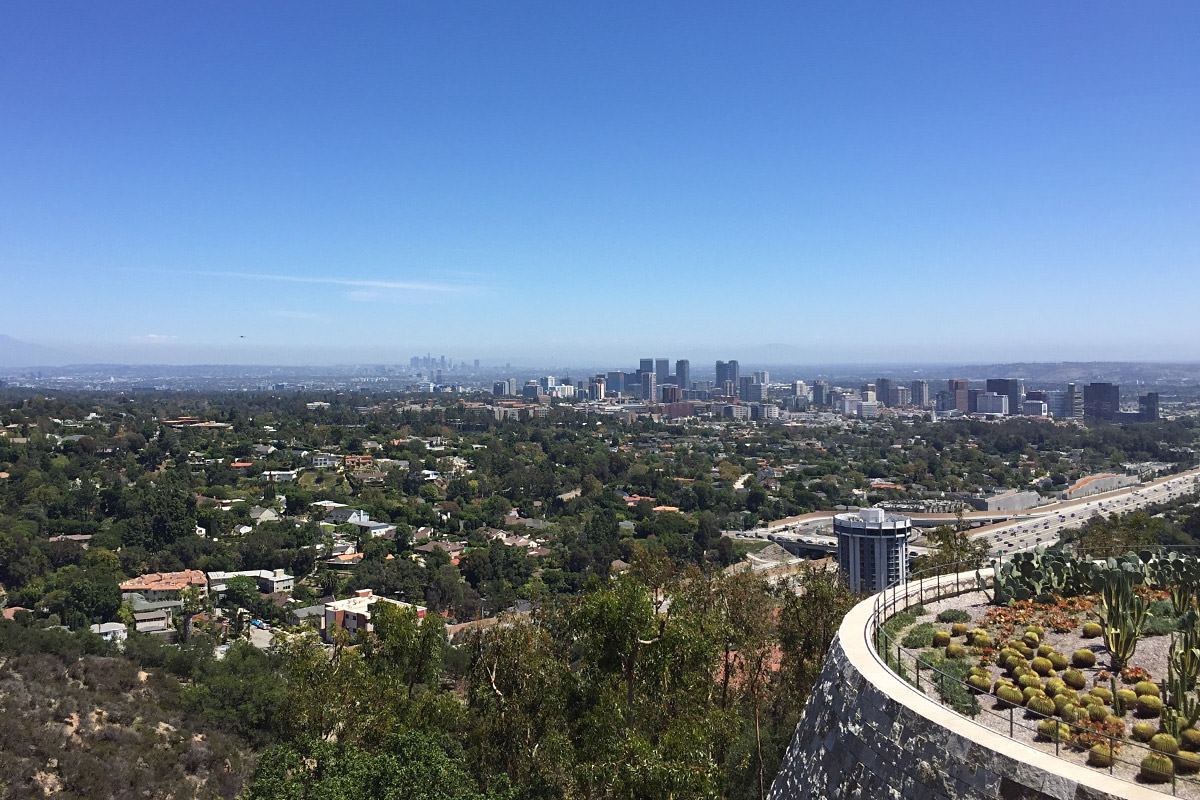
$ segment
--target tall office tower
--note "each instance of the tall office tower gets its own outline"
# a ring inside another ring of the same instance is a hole
[[[954,402],[954,408],[961,413],[969,413],[969,406],[968,383],[967,379],[948,379],[948,391]]]
[[[661,387],[662,401],[665,403],[676,403],[682,401],[682,393],[678,386],[668,384]]]
[[[1157,421],[1159,418],[1159,396],[1157,392],[1148,392],[1139,395],[1139,415],[1142,421]]]
[[[681,390],[687,390],[692,389],[690,373],[690,361],[687,359],[680,359],[675,362],[675,371],[677,384]]]
[[[516,396],[517,392],[517,383],[515,378],[506,378],[507,388],[507,394]]]
[[[728,369],[727,362],[719,360],[715,362],[715,371],[714,384],[719,387],[728,379]]]
[[[740,379],[740,375],[739,364],[735,359],[727,362],[721,361],[716,361],[716,378],[715,382],[720,385],[728,381],[732,381],[736,388]]]
[[[1089,384],[1083,390],[1084,417],[1089,418],[1107,420],[1115,419],[1119,406],[1120,386],[1115,384],[1098,382]]]
[[[647,372],[643,372],[641,376],[641,398],[649,403],[654,403],[657,399],[657,382],[655,373],[652,371]]]
[[[474,368],[477,372],[480,366],[480,359],[474,359]]]
[[[602,374],[597,374],[589,380],[588,389],[588,397],[592,400],[603,400],[606,396],[606,377]]]
[[[977,396],[976,407],[977,412],[982,414],[1005,415],[1009,413],[1008,399],[1007,395],[989,391],[984,391]]]
[[[812,390],[812,401],[814,405],[823,406],[829,404],[829,385],[826,381],[818,380],[814,382]]]
[[[496,396],[502,396],[507,394],[507,382],[505,381],[494,382],[493,393]]]
[[[663,358],[655,359],[655,372],[657,384],[662,385],[669,382],[670,372],[670,363],[669,359]]]
[[[624,390],[624,373],[620,371],[609,371],[606,376],[606,389],[612,395],[620,395]]]
[[[770,378],[769,371],[764,370],[762,371],[754,371],[753,376],[757,382],[763,384],[764,386],[770,384]]]
[[[870,383],[862,385],[860,389],[860,400],[867,402],[876,402],[878,397],[876,384]]]
[[[1068,383],[1066,393],[1065,405],[1066,409],[1065,417],[1078,419],[1083,417],[1084,407],[1083,395],[1079,390],[1075,383]]]
[[[1009,414],[1019,414],[1024,400],[1024,380],[1019,378],[1013,379],[986,379],[986,391],[1004,395],[1008,398]]]
[[[1032,400],[1044,402],[1048,402],[1048,392],[1044,390],[1028,390],[1025,395],[1025,400]]]
[[[766,385],[758,381],[756,377],[752,376],[745,376],[739,380],[738,397],[744,402],[760,402],[765,399]]]
[[[1057,418],[1069,418],[1067,400],[1067,392],[1059,390],[1051,390],[1041,393],[1045,395],[1044,401],[1047,406],[1047,411],[1050,416]],[[1030,396],[1034,395],[1031,391]]]
[[[808,394],[808,388],[805,382],[801,380],[797,380],[792,382],[792,396],[795,397],[807,398]]]
[[[886,407],[892,407],[896,406],[894,394],[894,382],[888,378],[878,378],[875,383],[876,398],[880,403]]]
[[[930,390],[928,381],[924,380],[912,380],[910,387],[912,405],[923,408],[929,406],[931,402]]]
[[[876,593],[905,581],[907,574],[907,554],[908,538],[911,532],[911,520],[901,515],[888,513],[879,508],[868,508],[855,512],[834,515],[834,533],[837,539],[839,568],[852,592],[859,593]]]
[[[907,407],[912,405],[910,388],[900,385],[896,385],[892,387],[891,393],[894,400],[893,407]]]
[[[641,374],[650,373],[654,372],[654,359],[650,358],[640,359],[638,373]]]

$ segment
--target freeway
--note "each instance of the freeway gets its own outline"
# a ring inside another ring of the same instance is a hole
[[[962,517],[971,523],[992,522],[972,530],[972,536],[986,537],[993,552],[1010,553],[1028,550],[1057,541],[1063,530],[1079,526],[1095,514],[1128,513],[1142,507],[1176,499],[1200,488],[1200,467],[1149,482],[1073,500],[1063,501],[1018,512],[969,512]],[[836,541],[832,534],[832,511],[819,511],[775,521],[749,531],[724,531],[726,536],[791,541],[811,548],[836,553]],[[951,514],[904,514],[914,520],[915,527],[921,523],[954,524],[958,516]]]
[[[1010,553],[1028,550],[1057,541],[1064,530],[1078,527],[1093,516],[1129,513],[1145,506],[1171,501],[1197,490],[1200,485],[1200,468],[1150,482],[1038,508],[1026,512],[1027,518],[989,525],[973,530],[971,535],[985,538],[993,552]]]

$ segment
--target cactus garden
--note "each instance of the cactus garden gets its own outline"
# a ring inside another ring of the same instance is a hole
[[[1148,552],[1093,562],[1067,553],[1038,550],[995,564],[994,580],[979,576],[976,591],[903,610],[883,626],[892,645],[886,659],[904,678],[976,722],[1063,757],[1142,784],[1173,786],[1178,795],[1200,798],[1200,630],[1200,560],[1171,553]],[[905,653],[896,661],[897,643]]]

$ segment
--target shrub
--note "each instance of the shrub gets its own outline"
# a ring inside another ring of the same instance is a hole
[[[1163,705],[1159,697],[1152,695],[1144,695],[1138,698],[1136,705],[1136,712],[1137,716],[1145,718],[1155,718],[1160,716]]]
[[[1026,704],[1027,710],[1041,716],[1050,717],[1056,713],[1056,709],[1054,701],[1044,695],[1030,697]]]
[[[1177,630],[1177,620],[1172,616],[1148,616],[1145,621],[1142,630],[1142,636],[1160,636],[1167,635]]]
[[[951,638],[948,632],[939,630],[935,632],[931,630],[930,637],[930,644],[935,647],[944,647],[950,644]],[[906,637],[904,641],[908,641],[908,637]],[[925,647],[929,645],[921,645]]]
[[[1170,781],[1173,775],[1173,762],[1169,757],[1160,753],[1151,753],[1142,759],[1140,766],[1140,774],[1143,779],[1152,783],[1164,783]]]
[[[1096,767],[1107,768],[1113,763],[1114,757],[1114,751],[1111,742],[1105,742],[1093,746],[1089,751],[1087,761],[1088,764]]]
[[[1096,660],[1096,656],[1093,651],[1086,649],[1079,649],[1074,652],[1071,659],[1072,665],[1076,667],[1089,668],[1095,666]]]
[[[1069,662],[1066,656],[1058,652],[1053,652],[1048,657],[1051,662],[1054,669],[1060,671],[1067,668]]]
[[[917,649],[927,647],[935,643],[936,635],[934,627],[931,623],[926,622],[917,624],[906,633],[901,640],[901,645],[907,649]]]
[[[911,606],[907,609],[908,613],[916,617],[920,617],[926,615],[928,612],[922,604],[918,604]]]
[[[1156,733],[1157,727],[1149,723],[1140,722],[1133,725],[1131,732],[1132,737],[1139,742],[1149,742]]]
[[[1103,628],[1098,622],[1087,622],[1082,627],[1082,636],[1085,638],[1095,638],[1100,637],[1103,633]]]
[[[969,612],[961,609],[946,609],[939,613],[936,618],[938,622],[945,623],[966,623],[971,620],[971,616]]]
[[[1030,666],[1033,671],[1042,676],[1049,675],[1053,670],[1053,666],[1050,660],[1047,658],[1039,656],[1034,658],[1030,663]]]
[[[1077,690],[1081,690],[1086,687],[1086,678],[1082,673],[1074,669],[1067,669],[1061,677],[1065,684],[1071,688]]]
[[[1167,733],[1158,733],[1152,737],[1149,743],[1152,750],[1164,753],[1170,755],[1176,754],[1179,750],[1179,745],[1175,737]]]
[[[1182,730],[1180,736],[1181,742],[1181,746],[1186,749],[1192,751],[1200,751],[1200,730],[1192,728]]]
[[[1134,691],[1139,697],[1147,695],[1159,697],[1160,691],[1158,685],[1148,680],[1137,682],[1134,687]]]

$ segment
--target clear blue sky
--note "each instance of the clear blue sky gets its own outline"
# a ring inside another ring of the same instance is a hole
[[[640,356],[726,353],[778,343],[801,362],[916,360],[1200,359],[1200,2],[657,3],[635,2],[6,3],[0,11],[0,265],[8,287],[0,333],[105,359],[183,363],[397,361],[428,350],[461,358],[627,363]]]

